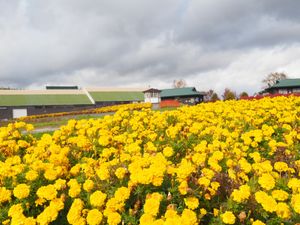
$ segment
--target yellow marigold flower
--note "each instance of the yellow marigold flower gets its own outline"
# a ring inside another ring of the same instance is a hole
[[[220,186],[220,183],[215,181],[213,182],[211,182],[211,186],[213,190],[217,191]]]
[[[77,181],[76,179],[71,179],[68,183],[68,184],[70,187],[70,188],[68,192],[69,196],[73,198],[77,197],[80,194],[81,190],[81,186]]]
[[[197,216],[195,212],[189,209],[184,209],[181,216],[181,224],[194,225],[198,224],[197,221]]]
[[[81,165],[79,164],[77,164],[70,169],[70,174],[74,176],[77,176],[79,174],[81,167]]]
[[[163,219],[160,219],[153,221],[152,225],[165,225],[165,221]]]
[[[198,166],[199,166],[205,163],[206,159],[206,153],[195,153],[192,157],[192,159],[193,163],[194,163]]]
[[[238,189],[236,189],[232,192],[231,196],[233,199],[235,201],[239,203],[240,203],[248,199],[249,198],[251,193],[250,192],[250,187],[247,185],[243,185]]]
[[[274,167],[274,169],[278,171],[279,172],[285,172],[289,169],[288,165],[284,162],[275,162]]]
[[[82,220],[81,217],[81,215],[84,205],[83,201],[80,199],[78,198],[74,200],[71,206],[67,215],[67,219],[70,224],[78,224],[79,221]]]
[[[187,207],[192,210],[196,209],[199,205],[199,201],[198,198],[194,197],[187,197],[189,198],[185,198],[184,200]]]
[[[272,175],[271,175],[268,173],[263,173],[265,174],[261,174],[263,175],[259,177],[258,182],[261,186],[263,188],[267,190],[270,190],[274,188],[275,186],[275,180]]]
[[[48,180],[52,181],[56,179],[57,179],[57,178],[59,174],[59,172],[52,168],[48,169],[47,169],[44,174],[44,177]]]
[[[300,179],[295,178],[291,178],[288,183],[288,187],[292,189],[293,191],[293,193],[298,192],[300,192]]]
[[[160,199],[155,198],[151,197],[147,199],[146,200],[146,201],[144,205],[144,210],[145,214],[150,214],[148,215],[156,216],[159,211],[160,203]]]
[[[245,158],[242,158],[239,162],[239,164],[242,170],[246,173],[247,173],[251,172],[252,168],[251,164],[249,163],[248,162]]]
[[[87,223],[90,225],[99,225],[101,223],[102,219],[102,217],[103,217],[101,212],[100,211],[96,209],[93,209],[89,211],[87,215]]]
[[[182,181],[186,179],[189,175],[195,171],[195,167],[191,162],[186,159],[182,159],[182,161],[181,161],[179,166],[176,171],[177,175],[179,181]]]
[[[253,152],[255,153],[250,153],[249,156],[257,163],[259,163],[261,161],[261,157],[259,153],[257,152]]]
[[[105,135],[102,135],[98,140],[99,144],[105,147],[105,146],[109,145],[110,141],[110,137]]]
[[[260,221],[260,220],[256,220],[251,224],[254,225],[266,225],[266,224]]]
[[[183,195],[186,195],[187,193],[188,186],[187,181],[182,181],[184,182],[181,182],[178,188],[180,193]]]
[[[65,188],[66,186],[66,180],[61,179],[57,179],[54,184],[55,189],[57,190],[61,190]]]
[[[294,194],[296,195],[292,195],[291,204],[296,213],[300,214],[300,194]]]
[[[207,214],[207,210],[205,208],[201,208],[200,210],[200,214],[202,217],[206,215]]]
[[[221,214],[222,221],[226,224],[234,224],[236,219],[235,215],[230,211],[226,211],[225,213]]]
[[[96,170],[96,173],[101,180],[106,180],[110,178],[110,174],[109,172],[108,165],[104,164],[100,165],[100,168]]]
[[[37,179],[38,175],[38,173],[34,170],[30,170],[26,173],[25,178],[29,181],[33,181]]]
[[[38,224],[47,224],[51,222],[56,220],[59,212],[61,210],[64,208],[64,204],[62,200],[60,199],[53,199],[55,200],[51,201],[49,206],[45,208],[43,212],[39,215],[38,214],[37,220]]]
[[[165,147],[163,150],[163,152],[164,156],[169,157],[171,157],[174,153],[173,148],[168,146],[169,147]]]
[[[123,179],[126,173],[126,169],[122,167],[118,168],[115,172],[115,174],[118,178],[119,179]]]
[[[259,191],[255,193],[255,198],[257,202],[261,204],[265,211],[266,210],[268,212],[272,212],[276,211],[277,207],[277,204],[275,200],[270,196],[266,193],[262,191]]]
[[[110,212],[112,213],[109,213],[107,217],[107,221],[108,225],[118,225],[121,221],[121,217],[119,213],[115,212]]]
[[[202,186],[207,187],[210,185],[210,180],[208,178],[204,177],[200,177],[198,180],[198,184]]]
[[[143,214],[140,218],[139,223],[140,221],[140,225],[152,225],[154,221],[154,219],[153,215],[149,214],[145,214],[147,213]]]
[[[91,180],[89,179],[85,181],[83,185],[83,189],[88,192],[90,192],[94,187],[94,182]]]
[[[103,193],[100,191],[95,191],[92,195],[91,193],[90,200],[90,204],[95,207],[99,207],[103,206],[107,195]]]
[[[57,191],[54,185],[46,185],[48,186],[43,186],[38,189],[37,192],[37,196],[42,199],[50,200],[55,199],[57,195]]]
[[[8,216],[11,217],[19,216],[19,215],[23,214],[23,209],[21,204],[20,203],[18,204],[12,205],[10,208],[8,212]]]
[[[6,189],[5,187],[1,187],[0,190],[0,204],[5,202],[9,202],[11,199],[11,191]]]
[[[286,201],[284,200],[288,199],[289,195],[288,193],[282,190],[275,190],[273,191],[272,192],[272,197],[277,200],[280,201]]]
[[[217,217],[219,214],[219,210],[215,208],[214,207],[213,212],[214,217]]]
[[[283,219],[289,219],[291,215],[291,213],[288,205],[285,203],[280,202],[280,203],[277,204],[277,207],[276,212],[277,216]]]
[[[21,199],[28,197],[28,196],[30,192],[30,186],[29,186],[25,184],[20,184],[18,185],[14,188],[13,193],[16,198]]]
[[[179,218],[178,213],[177,215],[177,211],[172,208],[168,208],[165,213],[165,217],[166,219],[171,218]]]
[[[117,200],[121,202],[123,202],[129,198],[130,196],[130,189],[126,187],[121,187],[117,189],[114,195]]]

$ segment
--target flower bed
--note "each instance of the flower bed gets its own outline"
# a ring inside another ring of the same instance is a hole
[[[102,119],[71,120],[52,135],[45,134],[40,139],[36,139],[29,133],[21,133],[22,129],[32,130],[33,126],[20,122],[0,128],[0,221],[4,224],[128,224],[188,224],[241,224],[250,225],[295,224],[300,221],[300,133],[300,97],[278,97],[251,101],[231,101],[202,104],[190,107],[186,106],[173,111],[158,112],[147,109],[139,111],[120,110],[112,116],[106,116]]]
[[[107,106],[99,108],[90,109],[78,111],[63,112],[57,113],[43,114],[28,116],[18,118],[19,121],[33,121],[37,119],[46,118],[53,118],[65,116],[75,115],[94,114],[111,112],[115,112],[121,109],[126,110],[137,110],[145,108],[151,108],[151,103],[135,103],[131,104],[125,104],[119,105]]]

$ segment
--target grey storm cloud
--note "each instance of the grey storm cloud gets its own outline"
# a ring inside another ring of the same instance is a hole
[[[247,0],[243,1],[231,0],[154,0],[150,1],[142,0],[112,1],[96,0],[54,0],[50,1],[30,0],[0,0],[0,86],[9,86],[23,88],[42,88],[46,84],[77,84],[83,86],[154,86],[160,88],[169,88],[173,80],[183,78],[188,84],[202,90],[213,89],[220,91],[227,87],[240,91],[245,90],[251,92],[258,91],[261,86],[261,81],[266,74],[278,70],[286,72],[291,76],[299,76],[300,60],[300,16],[298,12],[300,1],[290,0]]]

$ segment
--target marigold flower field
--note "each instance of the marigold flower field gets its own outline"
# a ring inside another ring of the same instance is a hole
[[[162,112],[145,109],[138,111],[121,109],[113,115],[98,119],[82,120],[78,121],[72,120],[51,135],[45,134],[38,140],[29,132],[34,128],[29,124],[19,122],[0,128],[0,223],[5,224],[88,224],[93,225],[104,224],[115,225],[120,224],[165,225],[222,224],[267,225],[278,224],[295,224],[300,222],[300,97],[278,97],[249,101],[228,101],[181,107],[176,110]]]

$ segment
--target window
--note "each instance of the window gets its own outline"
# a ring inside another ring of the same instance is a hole
[[[287,94],[288,93],[286,89],[279,89],[279,94]]]
[[[296,93],[300,93],[300,88],[293,88],[293,91],[291,92]]]
[[[155,92],[148,92],[147,94],[146,92],[146,97],[149,98],[158,98],[159,96],[159,94]]]

